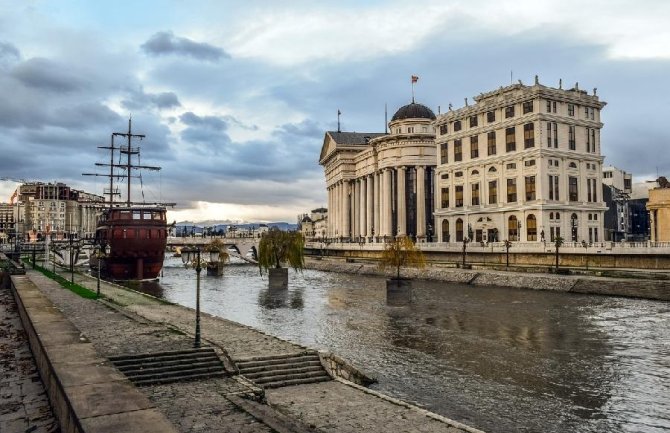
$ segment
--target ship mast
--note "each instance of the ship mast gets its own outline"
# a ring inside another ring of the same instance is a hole
[[[132,134],[132,118],[128,119],[128,132],[115,132],[111,134],[111,142],[110,146],[97,146],[101,149],[110,150],[110,164],[100,163],[95,163],[96,166],[107,167],[111,168],[109,174],[89,173],[82,173],[86,176],[94,176],[109,177],[109,192],[104,192],[104,195],[109,195],[109,205],[110,209],[114,206],[114,195],[121,196],[117,188],[115,191],[113,183],[114,177],[123,178],[127,178],[127,198],[126,203],[129,208],[134,204],[131,200],[131,179],[133,176],[131,170],[136,169],[144,169],[154,171],[158,171],[162,168],[157,166],[136,165],[132,164],[132,155],[140,155],[140,147],[132,147],[132,138],[138,138],[141,140],[146,136],[143,134]],[[126,163],[114,163],[115,150],[118,150],[121,155],[127,155]],[[116,147],[114,142],[116,137],[122,137],[127,139],[127,145]],[[114,174],[114,168],[120,168],[125,170],[126,174]],[[161,203],[165,206],[173,206],[175,203]]]

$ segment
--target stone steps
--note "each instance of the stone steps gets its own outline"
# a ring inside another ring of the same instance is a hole
[[[318,354],[314,352],[304,352],[304,353],[273,356],[241,360],[237,360],[236,364],[241,375],[258,385],[264,388],[274,388],[293,385],[321,382],[331,380],[329,375],[320,363]]]
[[[134,383],[139,386],[153,385],[183,381],[225,376],[226,372],[222,363],[212,347],[186,350],[115,356],[109,358],[112,363]]]

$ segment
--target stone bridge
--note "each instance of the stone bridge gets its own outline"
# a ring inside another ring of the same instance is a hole
[[[247,237],[210,237],[206,238],[198,237],[168,237],[167,243],[167,247],[172,250],[180,249],[186,246],[199,246],[203,247],[215,239],[222,241],[226,248],[232,249],[236,251],[239,258],[256,263],[257,257],[258,247],[260,240],[259,238]],[[252,253],[253,261],[248,256],[250,251]]]

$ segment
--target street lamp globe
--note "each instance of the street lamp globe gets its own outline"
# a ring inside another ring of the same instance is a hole
[[[218,248],[213,248],[213,249],[209,251],[209,263],[216,264],[219,262],[220,256],[220,252]]]

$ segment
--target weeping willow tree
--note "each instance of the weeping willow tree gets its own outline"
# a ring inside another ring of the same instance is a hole
[[[304,239],[302,233],[295,231],[283,231],[276,228],[272,228],[261,237],[258,249],[258,263],[260,272],[266,271],[273,268],[278,269],[282,268],[282,263],[287,263],[296,271],[304,269]]]
[[[402,267],[424,268],[426,263],[423,253],[418,249],[413,241],[408,237],[404,236],[395,239],[391,242],[387,243],[381,257],[379,266],[383,270],[390,267],[396,269],[396,279],[400,279],[400,271]]]

